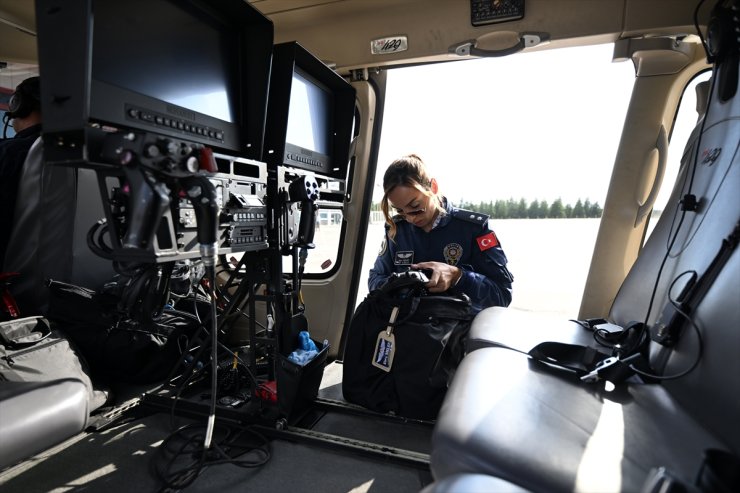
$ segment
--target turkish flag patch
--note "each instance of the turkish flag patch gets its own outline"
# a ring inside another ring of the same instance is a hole
[[[493,232],[487,234],[480,237],[476,238],[480,251],[485,251],[491,248],[493,248],[499,245],[499,241]]]

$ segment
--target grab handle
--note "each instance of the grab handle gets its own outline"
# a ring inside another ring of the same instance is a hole
[[[634,227],[638,226],[645,216],[647,216],[651,211],[660,189],[666,166],[668,142],[667,133],[663,125],[661,125],[656,143],[655,148],[658,153],[658,163],[656,172],[651,189],[644,203],[638,207]]]
[[[499,50],[489,50],[481,49],[476,47],[477,40],[469,40],[449,47],[448,52],[460,56],[495,57],[500,57],[510,55],[521,51],[525,48],[530,48],[549,41],[550,37],[549,33],[539,32],[529,32],[520,34],[518,43],[511,47]]]

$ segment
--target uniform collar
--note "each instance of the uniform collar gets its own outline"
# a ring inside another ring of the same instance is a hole
[[[450,204],[446,197],[441,196],[442,205],[444,210],[439,213],[435,219],[432,227],[432,231],[438,227],[443,227],[447,225],[451,219],[451,213],[453,212],[453,208]]]

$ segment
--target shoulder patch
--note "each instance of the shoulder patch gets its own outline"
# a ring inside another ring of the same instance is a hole
[[[457,219],[463,220],[477,224],[482,225],[486,225],[489,219],[489,215],[467,210],[454,208],[451,215]]]

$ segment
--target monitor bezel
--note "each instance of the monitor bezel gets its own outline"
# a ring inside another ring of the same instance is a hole
[[[95,160],[94,144],[90,142],[103,126],[139,130],[207,145],[217,151],[243,158],[259,160],[262,156],[273,41],[273,23],[244,0],[182,0],[190,8],[202,13],[205,18],[233,28],[239,45],[233,49],[239,81],[228,86],[237,88],[235,122],[228,122],[124,88],[120,88],[95,79],[92,70],[93,31],[102,27],[95,24],[93,12],[96,3],[104,0],[68,0],[61,4],[52,0],[37,0],[38,41],[44,133],[56,146],[44,146],[47,161],[64,163]],[[154,115],[170,115],[183,121],[198,121],[194,132],[132,117],[128,111],[133,105]],[[207,134],[209,129],[222,131],[224,135],[215,138]],[[207,130],[205,135],[198,135],[198,128]]]
[[[265,151],[263,159],[269,166],[287,166],[309,171],[339,180],[346,180],[355,107],[355,90],[351,84],[298,43],[294,41],[275,45],[273,52],[272,68],[265,137]],[[328,155],[287,142],[287,133],[290,114],[290,97],[296,72],[332,95],[329,129],[332,136]]]

